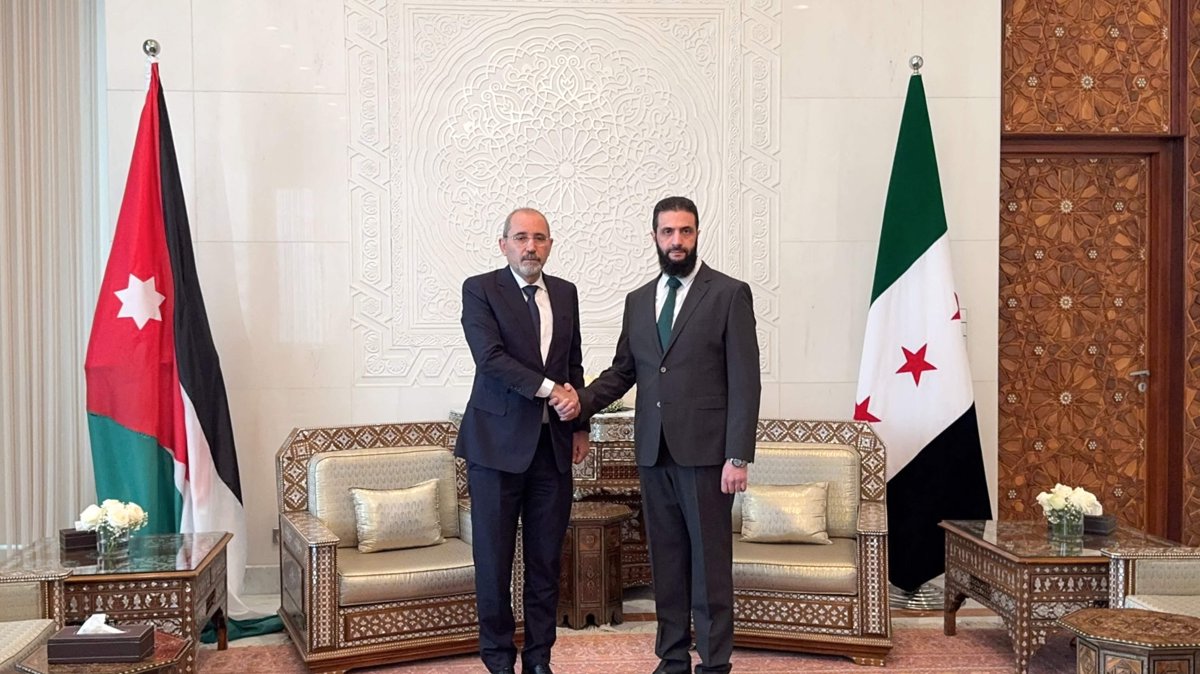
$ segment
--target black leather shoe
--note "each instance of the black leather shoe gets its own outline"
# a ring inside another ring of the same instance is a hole
[[[549,664],[535,664],[530,671],[533,674],[553,674],[553,670],[551,668]]]
[[[515,669],[511,666],[507,666],[494,669],[489,669],[490,674],[515,674]]]

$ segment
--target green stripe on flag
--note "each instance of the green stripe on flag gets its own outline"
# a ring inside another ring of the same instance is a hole
[[[948,231],[927,106],[921,75],[912,75],[910,79],[886,201],[871,300],[872,303],[911,267],[914,262],[939,238]]]
[[[89,412],[88,419],[98,503],[109,498],[138,503],[149,515],[149,523],[140,531],[147,533],[177,533],[182,512],[182,495],[174,488],[174,460],[170,452],[158,445],[153,437],[127,429],[109,418]]]

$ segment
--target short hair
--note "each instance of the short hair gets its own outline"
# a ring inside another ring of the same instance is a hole
[[[693,201],[687,197],[677,196],[671,196],[661,200],[654,206],[652,217],[652,232],[657,233],[657,219],[660,213],[679,211],[688,212],[692,214],[696,222],[697,230],[699,227],[699,220],[697,207]]]
[[[547,229],[549,233],[549,224],[548,219],[543,213],[536,209],[531,207],[519,207],[510,212],[504,219],[501,238],[506,238],[509,232],[511,225],[511,221],[514,216],[518,214],[536,215],[542,218],[547,225]]]

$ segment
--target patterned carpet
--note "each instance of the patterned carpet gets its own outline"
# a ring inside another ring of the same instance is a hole
[[[1015,671],[1011,642],[1001,627],[986,627],[964,629],[960,626],[957,637],[945,637],[939,628],[899,628],[894,631],[894,647],[886,661],[886,672],[924,673],[951,672],[958,674],[1010,673]],[[652,653],[654,635],[647,633],[606,632],[594,629],[559,638],[554,651],[554,668],[560,674],[648,674],[658,662]],[[225,651],[201,650],[199,663],[200,674],[290,674],[304,671],[291,645],[235,647]],[[856,666],[846,658],[736,649],[733,656],[734,672],[761,674],[790,674],[801,672],[870,674],[874,669]],[[477,674],[485,671],[476,656],[463,656],[407,664],[371,668],[353,671],[374,674]],[[1066,636],[1056,635],[1036,653],[1030,665],[1029,674],[1069,674],[1075,671],[1074,652]]]

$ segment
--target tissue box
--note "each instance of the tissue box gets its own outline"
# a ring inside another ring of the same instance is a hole
[[[1089,516],[1085,515],[1083,519],[1084,531],[1085,534],[1093,534],[1106,535],[1111,533],[1116,529],[1117,523],[1117,518],[1113,515]]]
[[[151,655],[154,649],[154,626],[145,624],[121,625],[122,633],[104,634],[78,634],[79,626],[72,626],[64,628],[50,638],[47,644],[47,660],[48,664],[123,662],[137,662]]]
[[[79,531],[73,529],[59,529],[59,534],[60,550],[67,551],[86,549],[95,550],[97,543],[97,535],[96,531]]]

